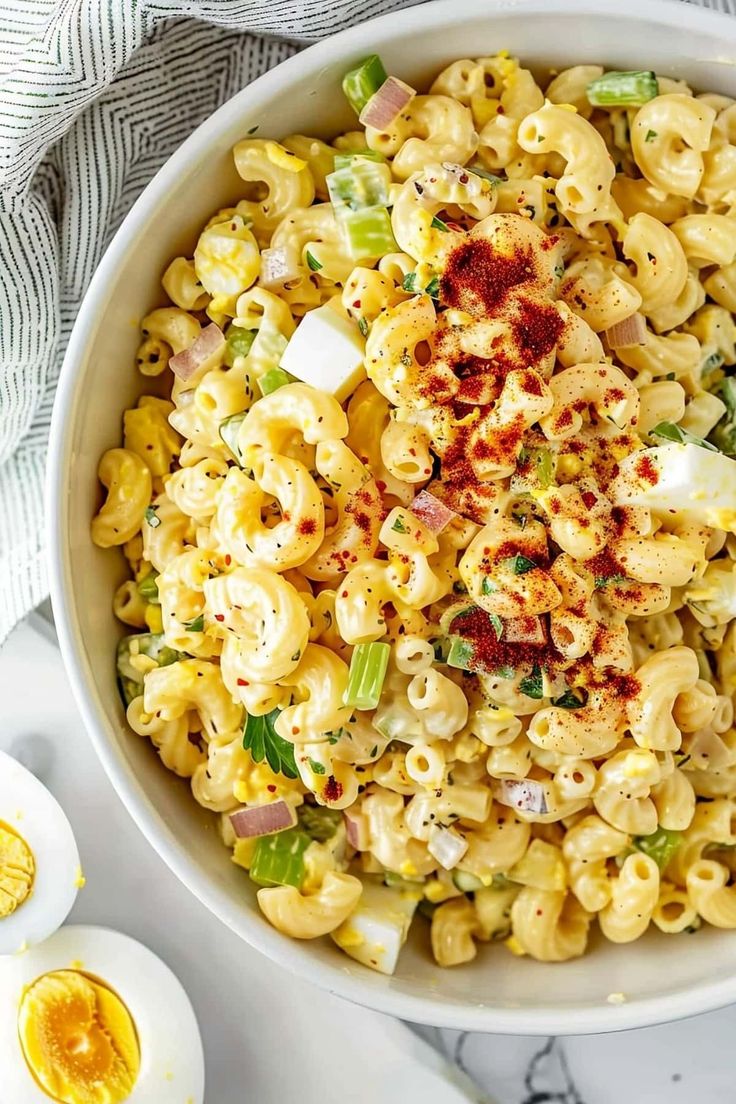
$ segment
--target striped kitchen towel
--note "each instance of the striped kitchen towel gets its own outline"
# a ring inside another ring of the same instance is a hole
[[[417,0],[200,0],[4,0],[0,7],[0,639],[47,594],[44,548],[43,477],[54,390],[67,339],[89,280],[114,232],[147,182],[194,128],[242,87],[310,42]]]
[[[68,335],[81,299],[100,257],[133,201],[160,166],[192,129],[235,92],[309,42],[414,0],[184,0],[4,0],[0,7],[0,639],[46,595],[43,517],[43,475],[54,388]],[[733,12],[736,0],[699,0],[706,6]]]

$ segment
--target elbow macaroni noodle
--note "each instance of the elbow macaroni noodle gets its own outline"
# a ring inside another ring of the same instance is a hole
[[[128,628],[117,655],[128,724],[222,821],[222,837],[259,887],[258,904],[271,925],[295,939],[334,936],[343,950],[381,971],[407,933],[418,900],[431,909],[431,952],[442,967],[469,963],[492,942],[549,963],[583,955],[593,923],[613,943],[631,942],[653,926],[670,935],[700,926],[736,927],[736,731],[736,483],[732,461],[704,450],[706,436],[733,455],[736,282],[736,104],[667,79],[640,106],[595,106],[587,93],[601,66],[575,65],[542,82],[504,53],[453,62],[386,127],[352,131],[329,142],[299,134],[278,141],[246,136],[233,150],[242,197],[202,226],[191,256],[175,256],[161,278],[168,303],[144,317],[135,362],[143,380],[158,379],[123,415],[122,446],[105,451],[97,470],[105,498],[92,522],[92,540],[102,548],[121,547],[131,570],[114,594],[113,613]],[[383,189],[381,249],[349,236],[365,167]],[[298,823],[283,833],[239,840],[231,813],[286,801]],[[319,307],[324,345],[306,349],[299,327]],[[361,656],[387,660],[375,694],[371,666],[356,691]],[[337,200],[331,175],[339,153],[352,192]]]

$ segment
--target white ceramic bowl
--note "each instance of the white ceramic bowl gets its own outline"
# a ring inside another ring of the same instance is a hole
[[[276,963],[346,998],[410,1020],[472,1030],[531,1034],[595,1032],[651,1024],[716,1008],[736,1000],[736,935],[710,929],[693,936],[654,936],[620,948],[600,940],[586,957],[560,966],[514,958],[501,948],[482,949],[475,963],[442,972],[428,955],[426,926],[421,924],[392,979],[369,971],[340,953],[329,940],[307,943],[291,942],[266,924],[258,911],[252,887],[221,844],[211,818],[193,802],[188,787],[163,769],[149,744],[127,730],[115,683],[114,648],[121,631],[110,610],[113,587],[125,577],[122,558],[93,547],[88,526],[98,498],[96,467],[101,452],[120,442],[121,413],[144,387],[132,369],[139,319],[161,299],[159,278],[170,258],[184,251],[191,256],[196,230],[213,211],[239,196],[239,182],[232,166],[231,146],[258,123],[260,134],[278,136],[297,131],[329,135],[355,123],[340,91],[341,75],[355,60],[377,50],[391,72],[420,85],[450,60],[508,49],[532,66],[601,62],[617,68],[649,68],[686,79],[698,88],[736,94],[736,21],[682,3],[651,0],[505,0],[444,0],[386,16],[337,36],[285,62],[234,97],[193,133],[144,191],[113,240],[90,285],[69,344],[55,408],[48,481],[52,591],[62,649],[80,708],[98,753],[116,789],[143,832],[174,872],[213,913]],[[626,1004],[607,1003],[610,993],[625,993]]]

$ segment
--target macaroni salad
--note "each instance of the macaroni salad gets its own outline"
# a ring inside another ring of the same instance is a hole
[[[506,53],[449,64],[422,95],[369,58],[344,77],[357,128],[328,142],[298,134],[274,142],[251,131],[233,150],[244,197],[203,226],[192,257],[175,257],[161,279],[170,304],[145,316],[136,367],[151,385],[123,419],[123,445],[104,453],[98,471],[107,496],[91,527],[99,547],[121,546],[132,573],[114,595],[114,613],[131,631],[119,641],[117,668],[130,728],[151,740],[167,768],[190,780],[195,800],[221,817],[223,840],[257,886],[260,909],[278,930],[301,940],[330,935],[347,955],[390,974],[415,917],[426,918],[435,960],[445,967],[470,961],[488,940],[545,962],[583,955],[595,922],[606,939],[626,944],[653,927],[674,935],[707,924],[736,928],[736,461],[736,331],[736,102],[648,72],[618,73],[583,64],[539,80]]]

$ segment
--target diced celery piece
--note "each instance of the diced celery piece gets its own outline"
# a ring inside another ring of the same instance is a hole
[[[228,328],[226,335],[226,346],[224,360],[225,364],[229,367],[233,366],[235,358],[239,356],[247,356],[255,339],[258,331],[235,326],[231,324]]]
[[[147,602],[153,604],[160,604],[160,600],[157,583],[158,572],[152,569],[145,577],[138,582],[137,587],[140,596]]]
[[[336,217],[343,218],[348,212],[376,206],[383,207],[388,205],[391,180],[391,171],[385,163],[357,159],[350,166],[336,170],[327,176],[326,180],[330,197]]]
[[[398,248],[392,232],[390,216],[386,208],[375,206],[347,212],[342,222],[350,254],[356,260],[381,257],[390,252],[395,252]]]
[[[374,54],[368,57],[358,66],[347,72],[343,78],[342,85],[344,94],[357,114],[359,114],[367,102],[378,90],[387,79],[388,75],[379,56]]]
[[[320,806],[303,804],[298,811],[299,827],[309,835],[311,839],[320,842],[325,842],[334,836],[343,820],[341,811]]]
[[[221,422],[219,428],[219,435],[235,460],[242,468],[243,464],[243,459],[238,444],[238,436],[240,428],[245,417],[245,412],[232,415]]]
[[[281,387],[293,382],[293,378],[280,367],[275,367],[270,369],[257,380],[258,386],[264,396],[277,390]]]
[[[309,835],[299,828],[292,828],[275,834],[259,837],[254,851],[249,873],[252,880],[259,886],[268,886],[289,885],[300,888],[304,880],[305,872],[304,853],[312,841]]]
[[[650,835],[635,837],[632,842],[634,847],[646,854],[653,859],[661,870],[665,869],[682,842],[682,832],[658,827],[656,831]]]
[[[271,367],[277,367],[288,344],[288,339],[272,325],[264,324],[257,333],[257,348],[258,360],[262,363],[266,363]]]
[[[345,705],[361,710],[368,710],[376,708],[379,702],[390,654],[390,645],[386,643],[374,642],[360,645],[355,646],[351,660],[348,683],[343,699]]]
[[[352,166],[358,160],[367,160],[377,162],[385,162],[386,159],[384,155],[378,151],[370,149],[366,148],[352,151],[336,152],[334,159],[334,167],[337,170]]]
[[[589,102],[594,106],[640,106],[659,94],[658,81],[653,71],[613,71],[604,74],[588,84],[586,92]]]

